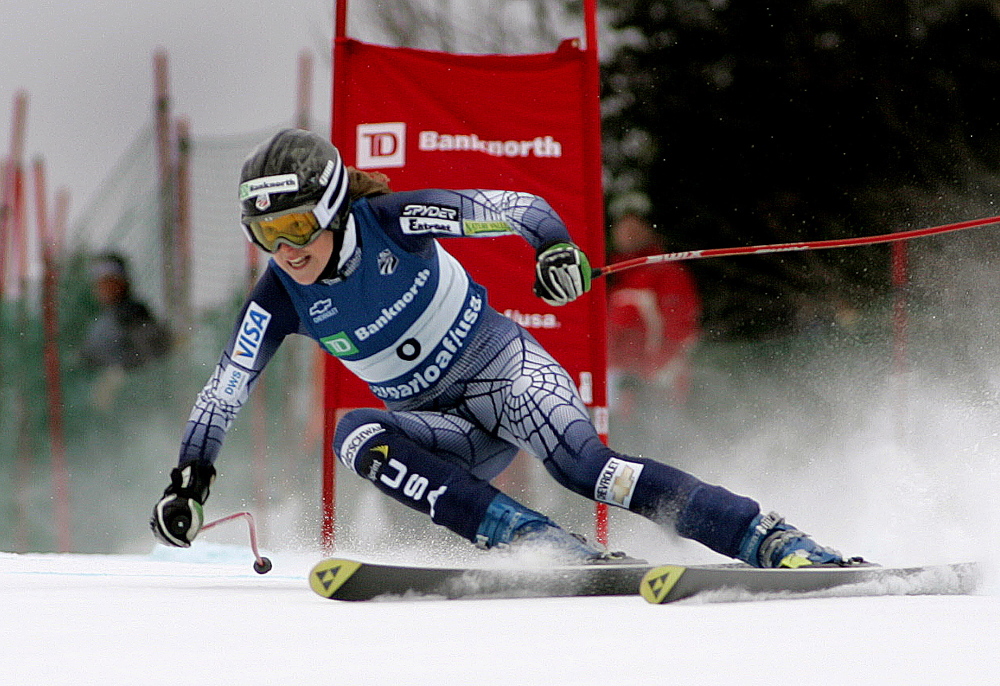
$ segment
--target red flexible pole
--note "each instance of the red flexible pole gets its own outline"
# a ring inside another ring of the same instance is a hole
[[[253,567],[256,572],[260,574],[267,573],[272,567],[271,561],[266,557],[261,556],[258,546],[257,541],[256,529],[253,516],[250,512],[239,512],[218,519],[201,526],[202,531],[208,530],[218,525],[240,518],[244,518],[248,524],[250,543],[252,551],[256,559]]]
[[[760,254],[871,245],[901,241],[994,224],[1000,223],[1000,216],[997,216],[920,229],[863,237],[802,242],[674,252],[631,259],[594,269],[592,273],[593,278],[604,276],[640,266],[667,262],[753,254]]]

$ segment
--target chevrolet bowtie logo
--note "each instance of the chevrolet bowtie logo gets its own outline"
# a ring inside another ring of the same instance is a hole
[[[625,467],[620,475],[616,477],[612,484],[611,488],[613,495],[614,502],[625,502],[630,492],[633,487],[635,471],[632,467]]]

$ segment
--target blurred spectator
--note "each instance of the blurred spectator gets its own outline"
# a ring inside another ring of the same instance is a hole
[[[126,261],[119,255],[110,253],[96,257],[91,266],[90,275],[94,295],[100,307],[100,313],[87,329],[80,350],[80,356],[84,363],[102,372],[95,384],[92,400],[97,408],[107,412],[128,372],[134,370],[166,355],[170,348],[170,335],[166,327],[156,320],[146,305],[133,297]]]
[[[701,303],[694,280],[686,266],[679,262],[666,263],[639,267],[611,275],[608,290],[609,312],[609,372],[611,397],[616,399],[619,413],[629,415],[642,386],[654,385],[667,390],[666,399],[677,406],[685,403],[690,381],[690,356],[700,335]],[[650,202],[644,195],[633,193],[617,198],[608,209],[612,221],[609,263],[667,252],[665,246],[649,220]]]

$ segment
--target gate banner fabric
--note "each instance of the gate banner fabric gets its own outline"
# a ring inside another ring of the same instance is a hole
[[[429,188],[516,190],[543,196],[566,222],[573,239],[597,266],[605,263],[601,177],[599,102],[596,87],[590,85],[587,59],[596,61],[596,55],[581,48],[577,39],[563,41],[555,52],[529,55],[468,55],[378,46],[339,36],[335,42],[332,140],[350,166],[387,174],[395,191]],[[490,305],[528,329],[569,371],[593,413],[599,431],[606,435],[606,311],[603,279],[595,280],[592,292],[564,307],[551,307],[533,294],[535,252],[519,235],[488,238],[438,239],[488,289]],[[349,408],[383,406],[362,383],[335,360],[325,360],[326,450],[338,415]]]
[[[526,191],[544,196],[565,221],[573,238],[596,265],[604,262],[604,239],[600,184],[591,185],[587,155],[600,156],[599,140],[587,140],[585,54],[572,39],[563,42],[555,53],[528,55],[462,55],[371,45],[351,39],[338,39],[335,58],[339,77],[334,95],[333,140],[350,166],[387,173],[394,191],[427,188],[477,188]],[[593,292],[564,307],[550,307],[532,293],[535,254],[520,236],[465,238],[441,241],[488,290],[492,307],[523,325],[569,370],[589,405],[605,407],[606,333],[603,280],[594,281]],[[327,366],[327,405],[336,408],[381,405],[362,383],[332,360]]]

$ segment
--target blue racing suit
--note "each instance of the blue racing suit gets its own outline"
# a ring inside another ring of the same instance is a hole
[[[734,558],[742,538],[759,509],[757,503],[653,460],[619,454],[602,443],[568,373],[521,327],[489,306],[486,292],[442,246],[438,237],[520,235],[536,249],[570,239],[566,226],[544,199],[527,193],[478,190],[420,190],[354,200],[335,259],[338,264],[313,285],[299,285],[272,260],[252,292],[211,378],[198,396],[185,430],[180,459],[214,462],[229,427],[266,364],[287,334],[306,334],[368,384],[387,409],[355,409],[338,422],[333,448],[343,464],[394,498],[431,516],[432,520],[475,542],[483,537],[479,525],[497,491],[487,482],[502,471],[521,448],[540,459],[557,482],[580,495],[634,511]]]

